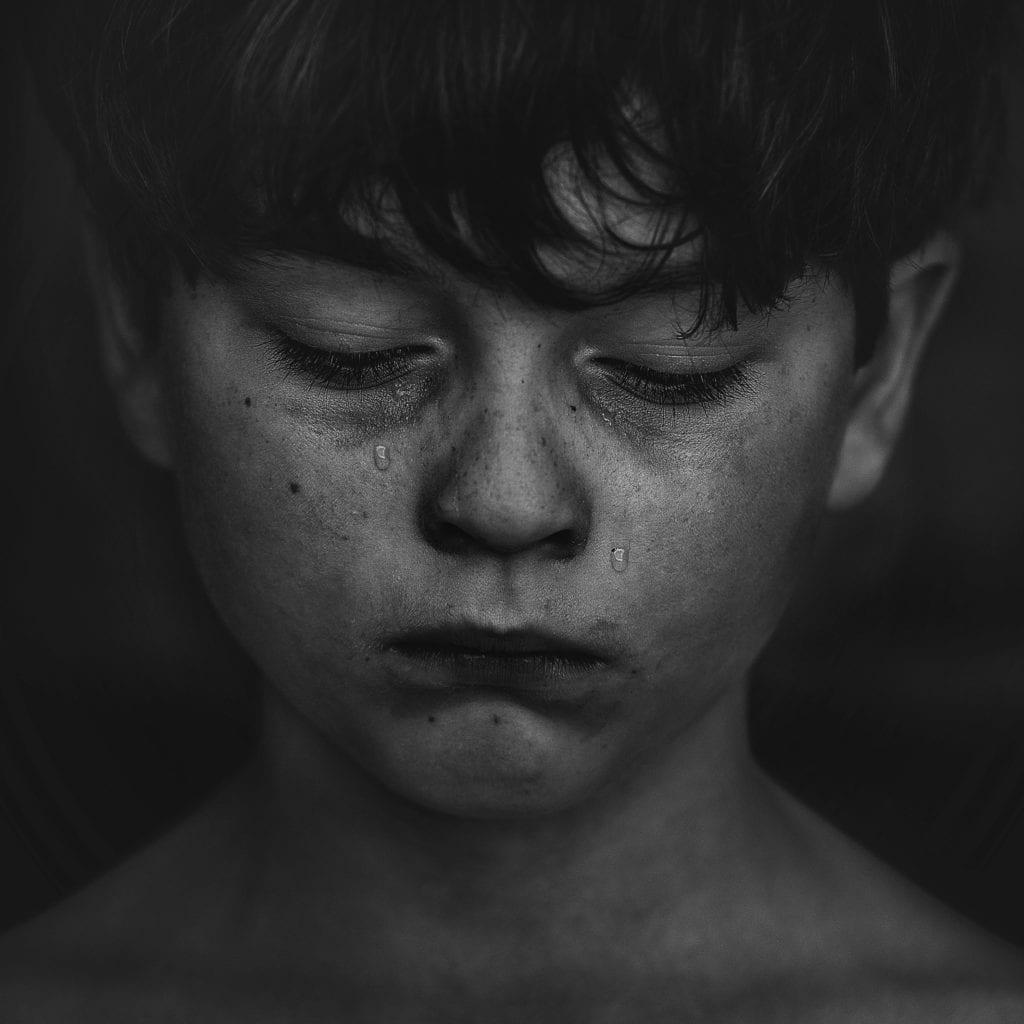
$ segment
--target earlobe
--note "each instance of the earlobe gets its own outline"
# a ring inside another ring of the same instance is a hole
[[[890,275],[888,317],[871,361],[857,372],[852,403],[840,449],[827,506],[835,512],[851,507],[866,498],[880,482],[897,441],[909,407],[915,376],[928,340],[953,290],[960,264],[960,247],[953,237],[943,231],[931,237],[921,249],[893,265]]]
[[[152,325],[145,323],[127,285],[113,268],[107,243],[90,213],[82,219],[83,244],[95,306],[97,333],[105,375],[115,397],[121,421],[132,442],[148,461],[164,468],[170,468],[173,461],[165,407],[165,389],[158,342]]]

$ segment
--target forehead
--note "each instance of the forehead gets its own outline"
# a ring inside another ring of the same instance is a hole
[[[340,295],[366,291],[383,296],[432,294],[457,299],[461,295],[474,301],[483,294],[504,295],[526,306],[562,311],[613,309],[645,302],[667,301],[682,314],[696,315],[703,281],[700,266],[689,247],[672,253],[658,269],[636,280],[643,263],[637,255],[542,250],[537,253],[550,279],[573,297],[573,302],[539,300],[495,278],[463,275],[412,243],[403,245],[401,264],[384,269],[360,266],[342,259],[314,258],[301,254],[277,251],[252,253],[232,268],[231,278],[249,289],[266,285]]]
[[[653,206],[649,195],[670,192],[665,168],[656,166],[651,159],[633,153],[629,173],[606,158],[596,160],[584,171],[568,145],[553,148],[545,165],[545,183],[558,213],[579,239],[580,245],[571,251],[540,247],[537,254],[547,273],[571,290],[583,293],[612,291],[623,282],[629,280],[652,254],[663,255],[663,274],[677,277],[683,287],[698,265],[699,257],[695,227],[681,212]]]
[[[533,244],[532,251],[538,269],[552,288],[585,304],[600,304],[613,295],[616,300],[636,294],[692,291],[700,287],[704,279],[696,233],[682,215],[654,207],[635,185],[638,180],[659,189],[659,173],[650,161],[636,160],[632,181],[608,160],[595,159],[584,171],[568,145],[553,147],[544,164],[544,181],[551,205],[568,229],[563,239]],[[450,283],[457,271],[421,242],[405,216],[393,189],[381,186],[372,202],[342,207],[340,220],[365,244],[366,265],[387,275],[440,284]],[[478,240],[480,233],[455,196],[451,197],[451,213],[460,244],[479,262],[470,275],[488,286],[500,287],[515,274],[489,256]],[[265,254],[258,261],[282,266],[289,262],[287,245],[273,255]],[[351,261],[345,253],[334,257],[337,263],[363,265],[360,257]],[[309,251],[300,246],[295,255]]]

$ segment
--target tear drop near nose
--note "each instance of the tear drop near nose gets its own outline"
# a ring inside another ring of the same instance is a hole
[[[628,548],[620,547],[613,547],[611,551],[611,562],[613,569],[617,572],[624,572],[628,564]]]
[[[385,470],[389,467],[391,459],[390,450],[387,445],[380,444],[375,446],[374,451],[374,463],[377,469],[381,470]]]

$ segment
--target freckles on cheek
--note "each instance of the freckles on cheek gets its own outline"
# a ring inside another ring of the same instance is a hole
[[[263,362],[258,350],[229,334],[202,331],[195,324],[174,339],[171,392],[177,486],[188,543],[206,589],[229,629],[269,678],[289,678],[300,663],[309,671],[319,657],[330,662],[356,619],[377,604],[389,560],[390,522],[397,515],[408,477],[402,456],[383,473],[375,464],[375,437],[351,437],[328,395],[314,395],[290,385]]]
[[[335,637],[357,594],[375,593],[382,582],[379,567],[388,562],[387,545],[396,487],[402,481],[401,467],[379,468],[382,459],[372,443],[352,444],[336,432],[299,418],[287,406],[253,389],[195,389],[187,406],[182,409],[184,446],[179,486],[190,542],[211,595],[235,631],[254,635],[253,644],[269,643],[271,633],[294,647],[308,646],[313,637]]]
[[[836,419],[825,406],[800,408],[758,409],[757,414],[675,466],[651,504],[662,511],[651,521],[651,543],[642,545],[639,553],[648,570],[659,578],[648,592],[655,598],[646,612],[655,620],[665,619],[665,629],[701,639],[720,655],[717,638],[728,636],[738,658],[743,646],[757,647],[777,621],[797,575],[809,553],[831,475],[837,439]]]

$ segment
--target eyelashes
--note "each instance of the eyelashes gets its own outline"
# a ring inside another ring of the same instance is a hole
[[[704,406],[723,405],[740,393],[750,390],[752,381],[747,362],[743,360],[717,371],[682,374],[672,374],[618,360],[603,359],[598,362],[608,368],[608,376],[625,391],[651,404],[661,406],[699,405]]]
[[[366,352],[346,353],[315,348],[300,343],[275,330],[272,340],[277,364],[288,375],[297,375],[307,380],[310,385],[333,390],[364,390],[382,386],[400,378],[411,371],[416,356],[429,353],[430,349],[423,346],[413,345]]]
[[[382,387],[400,379],[413,371],[418,357],[431,354],[432,349],[417,344],[365,352],[347,353],[308,346],[275,330],[272,338],[276,363],[288,375],[296,375],[308,382],[311,387],[343,391],[359,391]],[[752,387],[752,379],[745,359],[717,371],[674,374],[621,360],[602,358],[594,362],[603,369],[605,377],[627,394],[649,405],[672,407],[692,405],[706,407],[722,405]]]

